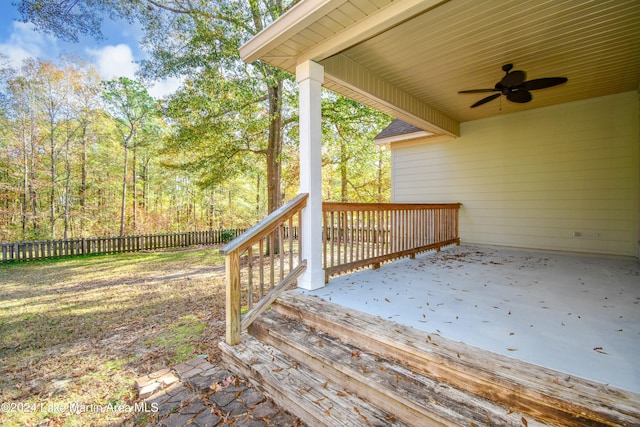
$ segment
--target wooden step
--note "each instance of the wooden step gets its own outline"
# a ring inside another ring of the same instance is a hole
[[[283,294],[271,307],[279,313],[302,321],[307,325],[382,357],[397,361],[439,382],[521,412],[543,423],[566,426],[640,426],[640,395],[534,365],[431,334],[394,322],[327,302],[319,298],[294,291]]]
[[[406,425],[390,414],[383,411],[346,390],[322,375],[291,359],[280,351],[244,333],[238,346],[230,346],[225,343],[220,344],[223,360],[231,369],[248,378],[268,395],[280,406],[299,418],[310,427],[326,427],[343,426],[347,427],[374,426],[402,427]]]
[[[411,426],[466,426],[517,425],[540,426],[544,425],[519,413],[474,395],[459,390],[414,371],[388,359],[372,354],[361,348],[348,344],[317,329],[313,330],[302,322],[286,318],[275,312],[265,314],[251,326],[250,333],[260,340],[277,348],[313,370],[322,374],[345,389],[352,391],[360,397],[393,414]]]

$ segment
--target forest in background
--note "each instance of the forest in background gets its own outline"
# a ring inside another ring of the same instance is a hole
[[[184,91],[162,100],[152,99],[142,82],[123,78],[102,82],[94,69],[78,60],[63,58],[57,63],[27,59],[20,68],[12,68],[5,62],[0,71],[0,241],[34,240],[170,232],[251,226],[268,213],[265,162],[265,153],[260,151],[260,141],[249,140],[230,145],[228,138],[238,138],[245,121],[237,111],[231,111],[238,121],[210,120],[206,136],[199,132],[194,136],[192,123],[185,123]],[[373,138],[389,121],[388,117],[353,101],[325,91],[323,99],[323,195],[326,201],[383,202],[389,200],[389,154],[387,149],[375,145]],[[296,196],[298,189],[297,127],[294,96],[291,103],[282,152],[282,200]],[[251,113],[260,116],[260,108]]]

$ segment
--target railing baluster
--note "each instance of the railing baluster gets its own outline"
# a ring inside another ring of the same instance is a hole
[[[264,238],[263,238],[259,240],[259,274],[260,298],[262,299],[264,296]]]
[[[289,230],[288,234],[289,254],[289,271],[293,271],[293,236],[294,232],[293,223],[293,217],[294,216],[290,217],[288,222]]]
[[[356,230],[357,226],[356,217],[357,219],[357,211],[351,211],[350,214],[350,251],[351,261],[353,262],[357,260],[357,234]]]
[[[275,267],[274,263],[275,257],[274,253],[275,251],[275,235],[272,231],[269,235],[268,249],[270,258],[270,282],[269,289],[272,289],[274,287],[275,279]]]
[[[323,263],[327,278],[332,274],[368,266],[378,267],[383,262],[395,258],[406,256],[414,257],[416,253],[450,244],[459,243],[458,232],[458,212],[460,204],[381,204],[367,203],[361,204],[324,202],[323,207]]]
[[[279,283],[284,277],[284,242],[283,225],[279,225],[277,228],[278,236],[278,242],[279,250],[278,257],[280,270]]]
[[[248,272],[248,286],[247,290],[248,294],[248,306],[250,310],[253,306],[253,267],[252,250],[252,246],[247,247]]]

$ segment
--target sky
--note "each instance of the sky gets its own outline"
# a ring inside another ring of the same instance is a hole
[[[142,35],[142,29],[136,24],[130,24],[125,21],[112,21],[105,17],[102,29],[105,40],[97,41],[90,37],[80,37],[79,43],[71,43],[58,40],[53,36],[36,31],[32,24],[19,22],[20,16],[16,6],[11,4],[17,0],[0,0],[0,52],[9,57],[11,64],[15,67],[19,67],[24,59],[31,57],[55,62],[62,56],[69,54],[80,58],[95,66],[104,80],[120,77],[135,78],[135,74],[139,67],[136,62],[144,58],[146,54],[138,48],[138,40]],[[153,97],[159,98],[175,91],[181,82],[177,79],[169,79],[161,82],[157,82],[148,90]]]

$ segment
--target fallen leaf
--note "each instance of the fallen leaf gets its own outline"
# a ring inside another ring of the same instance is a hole
[[[521,419],[522,424],[526,427],[528,426],[528,424],[527,420],[523,417]]]

